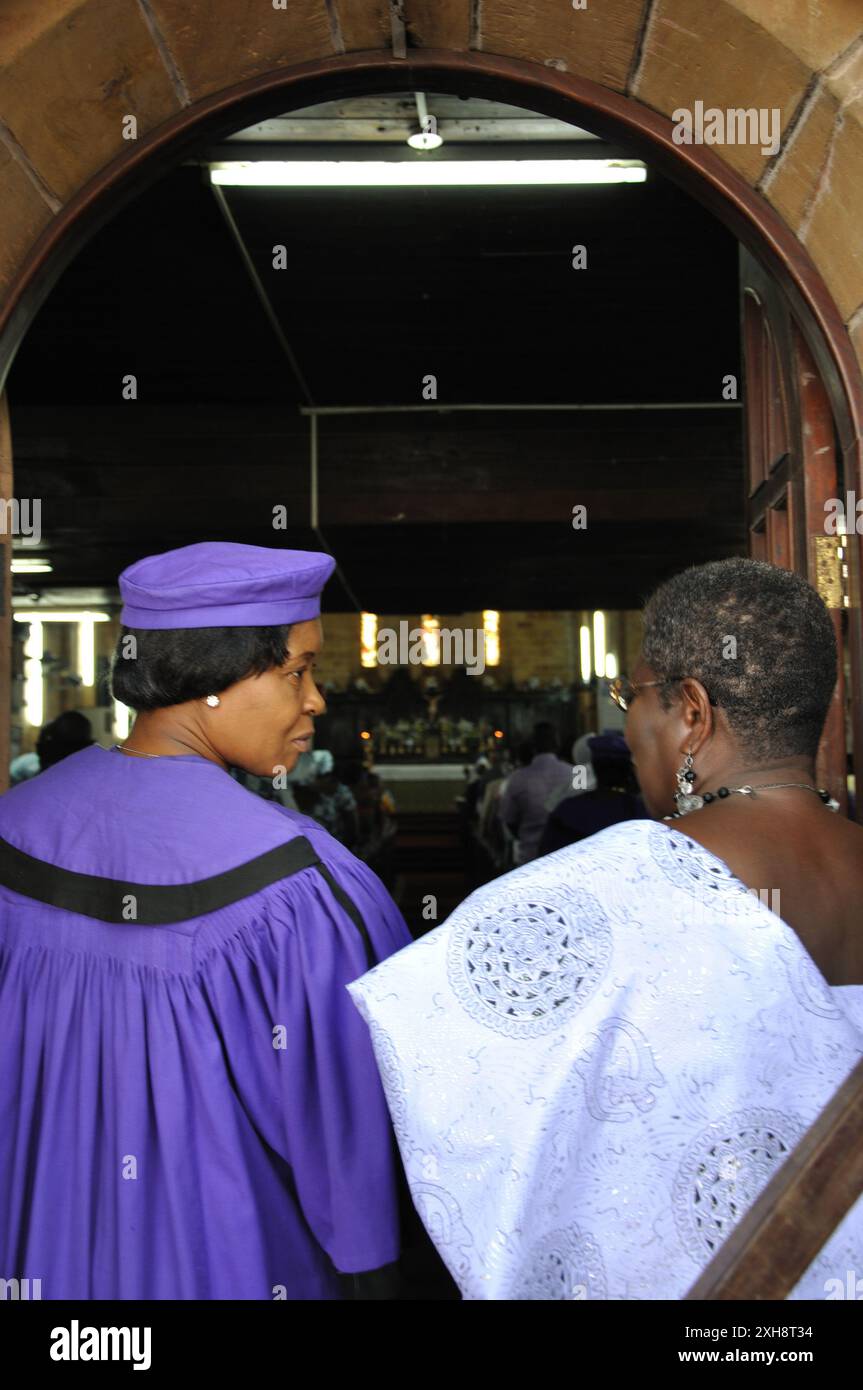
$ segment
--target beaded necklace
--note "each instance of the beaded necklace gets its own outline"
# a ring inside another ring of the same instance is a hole
[[[730,788],[723,786],[718,789],[716,793],[706,792],[700,795],[691,793],[678,797],[678,810],[665,817],[665,820],[678,819],[719,799],[724,799],[733,794],[755,797],[758,790],[792,788],[805,789],[814,792],[831,811],[838,812],[840,808],[838,802],[824,789],[802,783],[775,783],[773,784],[759,784]]]

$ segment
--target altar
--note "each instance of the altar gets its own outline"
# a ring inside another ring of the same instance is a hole
[[[456,810],[456,799],[465,792],[469,764],[456,762],[392,762],[386,761],[375,765],[373,770],[380,778],[382,786],[392,793],[397,813],[452,812]]]

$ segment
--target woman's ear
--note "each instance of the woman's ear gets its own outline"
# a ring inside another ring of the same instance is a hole
[[[689,736],[689,748],[694,754],[713,733],[715,725],[713,708],[710,703],[709,696],[701,683],[693,678],[686,678],[681,684],[681,695],[683,702],[682,714]]]

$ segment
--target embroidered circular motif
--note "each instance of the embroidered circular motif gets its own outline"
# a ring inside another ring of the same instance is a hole
[[[523,1270],[509,1296],[512,1301],[580,1301],[590,1299],[605,1299],[607,1295],[607,1281],[599,1245],[592,1236],[573,1227],[552,1232],[531,1249]]]
[[[674,1216],[680,1238],[689,1255],[699,1264],[711,1257],[795,1146],[806,1128],[794,1117],[766,1110],[750,1110],[736,1113],[709,1126],[691,1145],[677,1173],[673,1193]]]
[[[652,858],[661,872],[671,883],[693,895],[703,903],[719,907],[722,912],[728,913],[751,910],[751,893],[731,872],[724,864],[697,842],[690,840],[683,832],[671,827],[652,826],[650,834],[650,847]]]
[[[596,900],[587,894],[527,883],[506,890],[497,889],[491,901],[480,901],[461,910],[449,943],[447,966],[450,983],[459,1001],[474,1019],[507,1036],[528,1038],[554,1031],[592,995],[606,972],[611,953],[611,929]]]

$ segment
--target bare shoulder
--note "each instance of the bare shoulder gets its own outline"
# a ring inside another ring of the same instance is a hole
[[[765,889],[781,892],[782,918],[795,930],[827,980],[833,984],[863,983],[863,937],[859,931],[863,890],[863,828],[819,805],[778,808],[742,802],[738,807],[709,807],[686,818],[686,832],[724,862],[739,881],[759,892]]]
[[[685,833],[726,863],[733,873],[747,884],[764,879],[765,873],[775,881],[784,876],[805,873],[808,878],[841,874],[845,880],[863,879],[863,827],[817,804],[784,808],[748,802],[741,799],[739,803],[706,808],[685,818]]]

